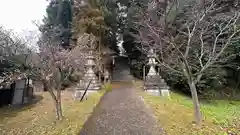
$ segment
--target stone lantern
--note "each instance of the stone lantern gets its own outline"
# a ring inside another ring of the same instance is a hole
[[[90,81],[91,81],[91,82],[88,88],[87,94],[91,92],[96,92],[101,89],[101,84],[94,72],[94,70],[93,70],[96,65],[94,59],[95,59],[93,55],[93,51],[89,51],[89,55],[86,58],[86,65],[85,63],[86,70],[84,76],[80,81],[77,88],[75,89],[74,98],[76,99],[80,99],[85,91]],[[84,96],[87,97],[87,95]]]
[[[158,63],[157,64],[155,57],[156,59],[156,55],[153,50],[154,49],[151,49],[148,54],[148,61],[147,65],[151,67],[150,68],[146,76],[145,75],[145,71],[144,72],[144,87],[145,91],[153,95],[162,96],[170,96],[169,92],[169,88],[165,82],[161,77],[156,71],[156,69],[155,69]],[[145,67],[144,69],[145,70]]]

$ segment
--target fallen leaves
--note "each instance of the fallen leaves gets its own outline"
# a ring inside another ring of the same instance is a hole
[[[51,135],[71,135],[75,134],[79,131],[90,114],[93,110],[94,106],[97,104],[101,96],[105,93],[97,93],[90,95],[89,99],[83,102],[77,102],[72,100],[72,93],[69,91],[65,91],[63,95],[63,108],[65,119],[62,121],[56,121],[55,116],[54,106],[49,93],[45,92],[46,93],[37,93],[45,98],[34,106],[30,107],[25,107],[20,110],[15,110],[11,108],[3,108],[7,110],[0,110],[0,135],[25,135],[29,134],[34,135],[46,134]]]

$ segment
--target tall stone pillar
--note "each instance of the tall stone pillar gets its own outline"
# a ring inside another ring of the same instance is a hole
[[[89,54],[86,59],[86,65],[85,63],[86,70],[84,76],[80,81],[77,88],[75,90],[74,97],[75,99],[79,99],[81,98],[89,83],[91,81],[90,85],[89,85],[87,93],[85,96],[89,95],[88,94],[88,93],[92,92],[96,92],[101,89],[101,84],[93,70],[94,66],[96,65],[94,59],[95,59],[93,55],[93,52],[91,51],[90,50]]]
[[[165,82],[158,73],[157,73],[155,68],[156,68],[157,63],[155,57],[156,59],[156,56],[152,48],[149,52],[148,57],[149,60],[147,64],[150,68],[145,78],[145,75],[144,78],[144,87],[145,91],[153,95],[162,96],[170,96],[169,92],[169,88]]]

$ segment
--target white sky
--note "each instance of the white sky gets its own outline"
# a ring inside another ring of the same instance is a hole
[[[46,7],[48,4],[46,0],[0,0],[0,25],[1,25],[8,29],[11,29],[19,34],[21,35],[19,36],[23,36],[29,32],[26,31],[37,31],[37,27],[31,22],[34,21],[41,21],[46,11]]]

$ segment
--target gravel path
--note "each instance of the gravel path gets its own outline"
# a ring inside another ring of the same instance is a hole
[[[136,92],[131,84],[127,83],[123,83],[125,85],[118,88],[114,88],[111,92],[106,93],[102,98],[99,103],[94,110],[93,114],[89,118],[87,122],[84,125],[81,131],[80,130],[80,135],[164,135],[163,130],[157,126],[156,121],[154,117],[152,112],[146,107],[142,98],[136,94]]]

